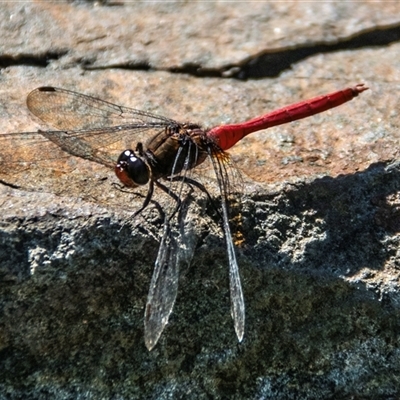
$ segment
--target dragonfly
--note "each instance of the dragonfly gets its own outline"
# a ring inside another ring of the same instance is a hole
[[[235,248],[230,227],[228,209],[232,168],[227,150],[251,133],[307,117],[338,106],[351,100],[368,89],[363,83],[283,107],[242,123],[223,125],[204,130],[199,124],[189,122],[184,123],[148,112],[118,105],[94,97],[63,89],[49,86],[36,88],[27,96],[27,105],[32,114],[56,129],[49,131],[7,133],[0,135],[1,140],[13,140],[13,147],[2,146],[0,150],[0,178],[11,175],[18,164],[28,165],[37,162],[42,146],[36,151],[30,150],[28,143],[52,142],[59,149],[68,155],[82,158],[113,169],[120,182],[129,189],[147,185],[147,194],[141,207],[134,213],[133,218],[141,213],[152,201],[155,186],[170,195],[176,201],[164,221],[163,230],[145,307],[144,326],[145,344],[149,351],[154,348],[169,320],[177,296],[180,255],[179,245],[171,234],[171,220],[181,206],[181,187],[186,184],[196,186],[208,194],[205,187],[190,175],[191,171],[207,160],[211,161],[215,175],[220,199],[219,213],[221,217],[228,258],[229,272],[231,312],[238,341],[242,341],[245,330],[245,305]],[[23,138],[30,138],[26,146],[19,147],[14,144]],[[130,142],[133,148],[121,147]]]

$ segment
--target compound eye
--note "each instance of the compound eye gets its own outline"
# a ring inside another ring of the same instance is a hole
[[[141,159],[136,156],[133,150],[125,150],[119,157],[115,168],[115,172],[117,176],[124,185],[130,187],[136,187],[141,185],[145,185],[149,180],[149,171],[147,166],[145,162]]]

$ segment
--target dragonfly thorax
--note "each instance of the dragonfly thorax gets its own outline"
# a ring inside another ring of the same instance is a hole
[[[120,181],[127,187],[135,187],[147,184],[150,176],[148,167],[145,161],[138,157],[136,155],[133,150],[128,149],[123,152],[119,157],[115,168],[115,172]]]

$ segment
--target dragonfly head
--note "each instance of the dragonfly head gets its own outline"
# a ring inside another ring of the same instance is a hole
[[[147,184],[149,180],[149,170],[145,162],[140,158],[136,156],[133,150],[125,150],[119,157],[115,168],[115,172],[120,181],[127,187],[136,187]]]

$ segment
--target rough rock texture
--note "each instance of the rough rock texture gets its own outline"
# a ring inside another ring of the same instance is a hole
[[[246,330],[243,342],[238,345],[230,315],[227,256],[217,213],[197,191],[191,194],[185,222],[185,261],[181,269],[179,293],[170,322],[154,350],[148,353],[143,340],[143,312],[161,232],[163,210],[168,209],[168,198],[158,192],[154,203],[135,221],[130,217],[143,198],[114,189],[114,172],[92,163],[69,157],[47,143],[26,141],[38,162],[4,175],[5,153],[20,144],[0,139],[0,313],[0,399],[189,398],[309,399],[334,398],[393,399],[400,397],[400,236],[399,93],[400,85],[400,7],[396,2],[320,3],[219,3],[159,4],[111,2],[1,3],[0,88],[0,133],[49,129],[30,115],[25,106],[26,94],[37,86],[55,85],[184,121],[200,122],[204,127],[241,121],[293,102],[363,82],[371,89],[339,108],[305,120],[253,134],[232,149],[231,154],[244,176],[242,206],[231,213],[246,305]],[[216,185],[204,167],[197,174],[217,201]]]

